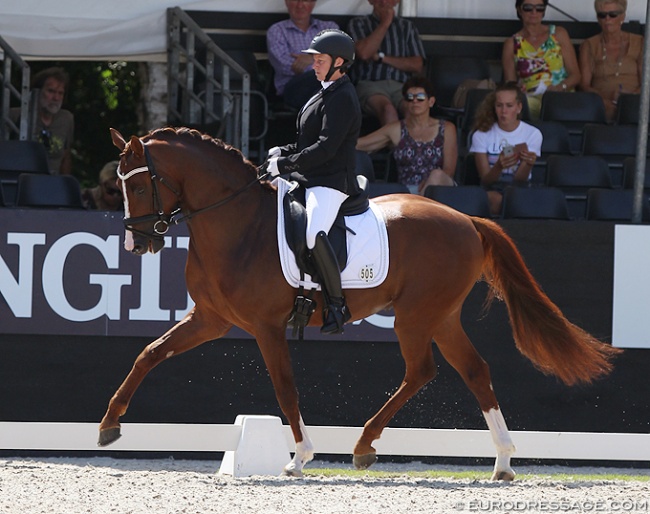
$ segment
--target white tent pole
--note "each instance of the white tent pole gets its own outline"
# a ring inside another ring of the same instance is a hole
[[[418,0],[401,0],[398,8],[398,12],[400,16],[405,17],[416,17],[417,15]]]
[[[634,195],[632,223],[641,223],[642,217],[643,198],[648,136],[649,108],[650,108],[650,34],[648,30],[650,26],[650,0],[647,3],[646,19],[644,35],[644,58],[640,100],[640,112],[637,136],[636,164],[634,186]]]

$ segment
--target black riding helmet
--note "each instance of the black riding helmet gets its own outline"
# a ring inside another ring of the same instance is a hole
[[[332,64],[325,78],[328,82],[333,73],[339,69],[344,73],[353,62],[355,57],[355,47],[353,39],[346,33],[338,29],[325,29],[317,34],[313,39],[308,49],[302,51],[302,53],[315,54],[326,54],[332,56]],[[334,64],[336,57],[341,57],[345,62],[339,67],[335,67]]]

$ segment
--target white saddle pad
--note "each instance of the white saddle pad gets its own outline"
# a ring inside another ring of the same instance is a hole
[[[346,226],[355,233],[347,232],[347,243],[348,259],[346,268],[342,271],[342,288],[347,289],[358,289],[376,287],[384,281],[388,273],[389,261],[388,235],[385,221],[382,211],[370,200],[370,209],[359,215],[345,217]],[[296,263],[295,257],[288,245],[285,234],[283,201],[284,195],[296,184],[279,177],[272,182],[278,189],[278,213],[277,236],[282,270],[285,278],[290,285],[297,288],[301,285],[308,289],[320,289],[319,285],[311,280],[311,276],[305,275],[304,281],[300,280],[300,271]]]

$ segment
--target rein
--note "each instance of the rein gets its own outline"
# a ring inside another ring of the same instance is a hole
[[[145,157],[147,165],[135,168],[126,173],[122,173],[118,166],[117,175],[123,182],[139,173],[149,172],[153,187],[153,197],[154,209],[158,212],[142,216],[125,218],[123,222],[126,229],[134,233],[153,239],[161,240],[171,224],[177,225],[190,220],[195,216],[209,210],[217,208],[226,204],[257,183],[267,178],[268,172],[259,174],[255,179],[225,198],[212,204],[182,216],[175,217],[181,210],[180,205],[167,215],[163,210],[157,182],[159,182],[175,194],[179,198],[180,194],[165,178],[159,175],[156,171],[147,146],[143,145]],[[154,221],[153,232],[148,232],[135,228],[135,225],[145,223]],[[258,173],[265,168],[265,163],[258,168]]]

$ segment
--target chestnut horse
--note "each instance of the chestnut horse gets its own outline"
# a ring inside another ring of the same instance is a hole
[[[281,271],[277,238],[277,190],[257,176],[257,168],[242,156],[241,151],[189,128],[163,128],[127,142],[116,130],[111,129],[113,143],[121,150],[118,182],[124,194],[127,250],[139,255],[160,250],[164,243],[162,235],[172,221],[187,221],[190,234],[186,271],[186,286],[196,305],[184,319],[141,352],[128,375],[111,400],[100,425],[99,446],[113,443],[120,435],[120,420],[137,388],[152,368],[169,358],[225,335],[234,324],[256,337],[280,405],[296,441],[294,458],[284,467],[284,475],[301,476],[304,465],[312,459],[315,451],[301,416],[286,336],[287,324],[297,291],[286,282]],[[493,479],[512,480],[515,474],[509,462],[515,449],[491,384],[488,366],[472,345],[461,325],[461,308],[468,293],[481,278],[490,285],[490,298],[499,297],[506,302],[517,348],[543,372],[554,375],[568,385],[589,382],[608,373],[616,350],[569,322],[538,286],[510,238],[493,221],[464,215],[444,205],[417,195],[391,195],[373,199],[384,214],[389,235],[390,263],[387,279],[378,287],[345,291],[353,322],[388,308],[394,309],[395,329],[406,369],[402,383],[389,400],[367,421],[352,454],[356,468],[366,468],[377,460],[373,443],[393,416],[420,389],[437,375],[431,345],[435,342],[446,360],[455,368],[477,400],[489,428],[497,453]],[[320,324],[320,316],[313,316],[310,325]],[[322,297],[316,293],[315,300],[322,306]]]

